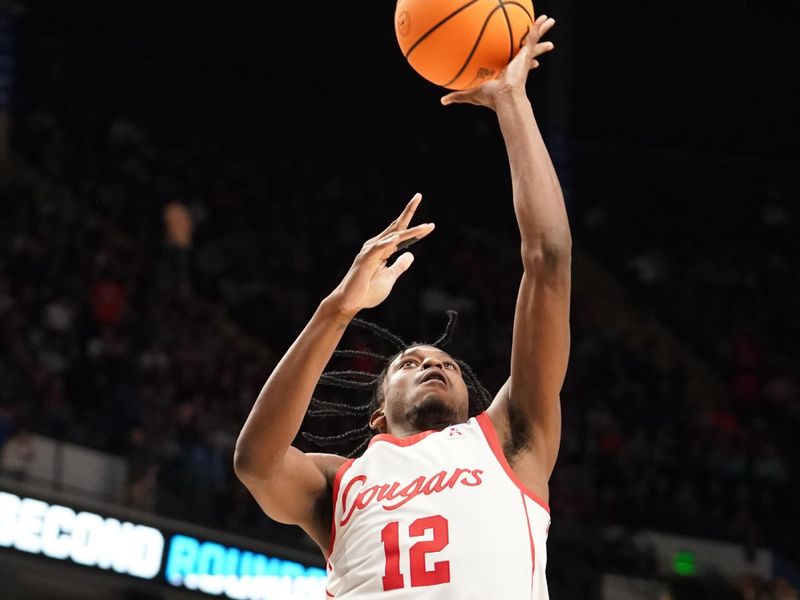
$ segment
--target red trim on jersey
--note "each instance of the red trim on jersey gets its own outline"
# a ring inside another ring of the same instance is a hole
[[[406,447],[415,444],[430,435],[437,432],[439,430],[429,430],[404,438],[399,438],[389,434],[379,434],[374,436],[369,444],[370,448],[374,442],[383,441],[402,447]]]
[[[532,571],[531,572],[531,590],[533,594],[534,577],[535,571],[535,546],[531,528],[530,519],[525,499],[525,495],[522,490],[520,490],[523,506],[526,518],[526,522],[528,530],[531,550]]]
[[[498,439],[495,428],[487,412],[483,412],[475,417],[489,445],[498,461],[508,476],[517,486],[522,492],[542,507],[549,513],[550,509],[549,505],[539,496],[522,483],[507,461],[501,445]]]
[[[326,597],[334,598],[336,597],[332,594],[326,589],[325,591],[326,595]]]
[[[326,558],[329,559],[333,551],[336,532],[336,507],[341,481],[345,473],[352,465],[355,459],[349,459],[340,466],[335,475],[333,483],[333,499],[331,519],[331,530],[329,546]],[[330,563],[328,559],[328,563],[330,567]]]

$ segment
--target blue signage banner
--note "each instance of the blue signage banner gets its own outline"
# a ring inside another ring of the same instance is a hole
[[[71,506],[0,490],[0,548],[72,563],[87,568],[109,571],[124,576],[153,581],[157,584],[183,588],[204,594],[242,600],[318,600],[325,597],[326,574],[325,569],[246,548],[237,547],[218,539],[208,539],[183,531],[124,520]]]

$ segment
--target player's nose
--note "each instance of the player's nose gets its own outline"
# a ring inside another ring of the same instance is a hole
[[[443,370],[443,364],[442,360],[432,356],[428,356],[422,361],[421,365],[423,369],[433,367],[437,367]]]

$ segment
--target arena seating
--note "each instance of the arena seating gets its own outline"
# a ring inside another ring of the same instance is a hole
[[[110,107],[60,96],[57,106],[30,90],[29,109],[15,116],[15,143],[21,166],[0,184],[7,209],[0,224],[0,378],[0,442],[28,429],[128,456],[131,467],[131,505],[293,544],[308,544],[295,530],[269,523],[231,473],[233,443],[257,393],[278,357],[344,271],[363,240],[406,199],[395,195],[378,167],[368,171],[323,147],[284,157],[265,171],[256,148],[233,133],[172,131],[161,121],[130,117]],[[622,195],[603,178],[604,167],[578,153],[571,217],[577,247],[595,257],[630,293],[634,301],[700,354],[727,387],[727,394],[696,403],[691,377],[652,340],[632,339],[608,327],[589,293],[575,294],[570,368],[563,395],[563,442],[551,489],[553,520],[551,553],[576,555],[575,542],[608,524],[655,529],[771,547],[800,560],[791,523],[796,521],[790,486],[798,417],[796,376],[798,279],[790,274],[798,238],[796,208],[790,204],[793,180],[761,173],[736,183],[731,169],[701,158],[692,169],[670,169],[657,161],[618,157],[630,185]],[[513,308],[520,271],[518,245],[507,234],[466,227],[432,237],[414,271],[373,318],[408,339],[433,339],[441,333],[445,308],[457,307],[463,316],[454,346],[490,388],[498,388],[506,375]],[[598,537],[578,553],[589,573],[605,568],[604,549],[619,542]],[[168,206],[178,210],[191,239],[178,242],[164,217]],[[648,557],[636,556],[616,568],[645,576],[654,569]],[[694,187],[698,170],[714,172],[727,185]],[[364,334],[355,332],[345,340],[352,345],[381,345]],[[728,224],[710,236],[704,225],[711,219]],[[553,574],[553,589],[579,581]],[[747,240],[732,236],[743,228],[753,233]],[[609,231],[637,231],[637,236],[608,235]]]

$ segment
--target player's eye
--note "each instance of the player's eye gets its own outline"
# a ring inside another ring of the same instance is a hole
[[[403,361],[402,361],[400,365],[403,369],[407,363],[408,364],[416,365],[417,363],[415,360],[411,359],[407,359]]]
[[[444,366],[451,369],[455,369],[455,365],[453,363],[449,362],[443,362]]]

